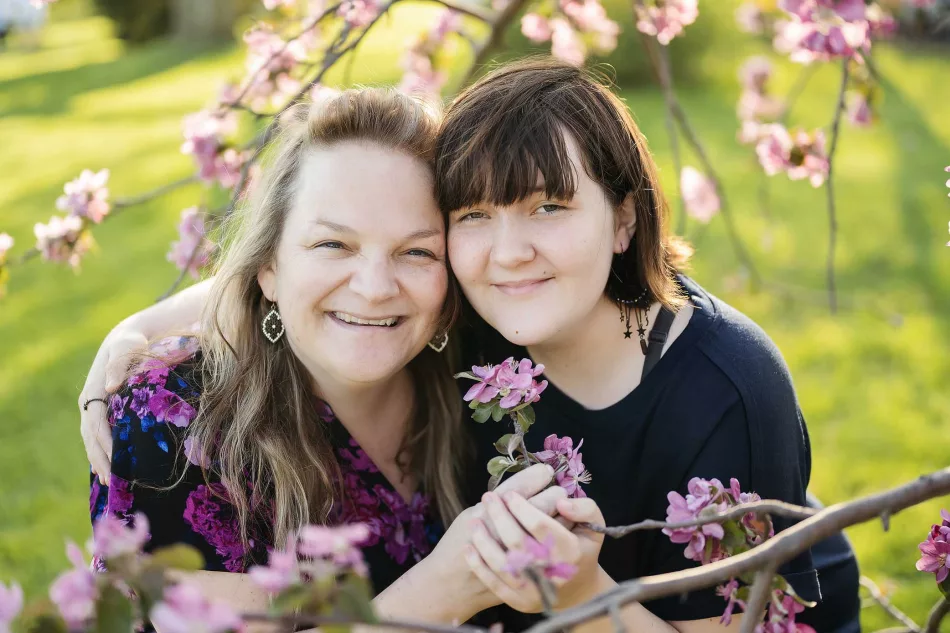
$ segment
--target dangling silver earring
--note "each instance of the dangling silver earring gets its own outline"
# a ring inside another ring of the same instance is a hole
[[[262,324],[262,331],[265,337],[274,345],[284,335],[284,326],[280,315],[277,309],[276,304],[272,304],[272,308],[263,319]]]
[[[440,354],[445,348],[448,342],[449,338],[448,332],[446,331],[441,336],[429,341],[427,344],[431,349]]]

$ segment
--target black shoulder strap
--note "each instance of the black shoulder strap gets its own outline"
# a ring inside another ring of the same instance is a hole
[[[669,309],[663,306],[660,311],[653,326],[648,336],[649,343],[645,357],[641,377],[642,382],[659,361],[661,357],[663,347],[666,341],[675,316]]]

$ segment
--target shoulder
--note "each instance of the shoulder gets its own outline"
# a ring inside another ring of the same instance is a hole
[[[112,427],[113,443],[113,470],[127,478],[135,477],[157,484],[165,484],[172,471],[179,444],[183,439],[184,431],[196,416],[201,393],[201,354],[193,342],[174,339],[174,342],[163,341],[164,348],[157,348],[137,365],[120,390],[110,398],[109,422]]]

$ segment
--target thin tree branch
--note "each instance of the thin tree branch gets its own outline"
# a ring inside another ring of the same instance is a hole
[[[626,526],[610,527],[591,524],[585,524],[588,529],[616,538],[620,538],[633,532],[651,529],[675,529],[693,527],[724,522],[740,518],[750,513],[761,515],[765,514],[781,516],[796,519],[805,519],[815,515],[818,511],[817,509],[771,500],[760,501],[737,505],[725,512],[687,521],[677,522],[668,522],[650,519]]]
[[[906,628],[910,633],[920,633],[920,626],[912,619],[892,604],[873,580],[865,576],[861,576],[860,580],[860,584],[867,589],[873,601],[883,608],[889,615],[903,624]]]
[[[837,313],[837,304],[835,270],[835,252],[838,227],[836,213],[833,183],[833,160],[839,136],[840,125],[845,103],[845,95],[849,74],[849,59],[845,59],[842,63],[841,83],[833,120],[830,144],[827,157],[828,163],[828,170],[826,186],[829,221],[829,236],[827,262],[827,278],[829,305],[832,314]]]
[[[756,573],[753,583],[750,589],[750,595],[745,607],[743,619],[741,623],[740,633],[753,633],[757,625],[761,622],[770,598],[773,592],[772,583],[777,568],[773,565]]]
[[[928,616],[928,619],[924,628],[924,633],[938,633],[941,621],[950,611],[950,602],[945,597],[932,608]]]
[[[619,605],[685,593],[706,588],[763,568],[780,566],[814,544],[849,526],[875,519],[886,512],[892,515],[906,508],[942,495],[950,494],[950,467],[924,476],[896,488],[825,508],[809,518],[789,528],[749,551],[702,567],[626,581],[585,604],[565,610],[555,616],[528,629],[528,633],[551,633],[609,613],[612,604]]]
[[[497,16],[495,12],[487,10],[477,5],[471,4],[467,2],[452,2],[448,0],[431,0],[456,12],[472,17],[489,24],[493,23]]]

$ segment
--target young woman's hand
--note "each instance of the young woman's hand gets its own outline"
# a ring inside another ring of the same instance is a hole
[[[487,493],[483,498],[485,519],[476,519],[472,531],[472,540],[464,556],[471,570],[498,599],[523,612],[537,612],[543,609],[542,597],[536,585],[523,574],[513,574],[508,569],[508,551],[524,549],[528,537],[550,546],[550,562],[576,566],[576,572],[568,579],[556,577],[550,579],[556,590],[557,599],[554,606],[559,609],[571,607],[586,601],[609,587],[612,582],[599,566],[598,559],[604,536],[579,526],[570,528],[537,508],[516,491]],[[555,502],[558,513],[572,523],[604,523],[603,515],[593,499],[562,499]]]
[[[111,431],[108,421],[108,405],[102,402],[121,387],[127,376],[130,361],[136,353],[146,351],[149,341],[163,333],[189,330],[199,319],[212,283],[210,279],[196,284],[124,320],[108,334],[99,349],[88,374],[78,401],[81,419],[80,432],[93,473],[97,474],[101,483],[106,484],[110,476],[112,447]]]

